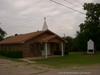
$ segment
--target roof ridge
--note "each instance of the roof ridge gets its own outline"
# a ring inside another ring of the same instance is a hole
[[[30,39],[39,35],[45,32],[46,31],[36,31],[38,32],[34,32],[23,34],[24,35],[13,36],[4,40],[0,41],[0,43],[22,43],[28,40],[29,39]],[[32,36],[32,34],[33,34],[33,35]]]
[[[6,44],[19,43],[23,43],[27,41],[40,35],[46,32],[47,32],[51,33],[50,38],[57,36],[58,37],[64,41],[65,41],[65,40],[61,38],[61,37],[49,30],[44,30],[46,31],[40,31],[28,33],[16,36],[13,36],[9,38],[2,41],[0,41],[0,44]]]
[[[29,39],[33,38],[33,37],[32,35],[31,37],[21,41],[21,42],[26,41]],[[45,32],[46,31],[38,31],[36,32],[41,32],[41,33],[35,36],[34,37],[35,37]],[[36,33],[35,31],[34,33]]]

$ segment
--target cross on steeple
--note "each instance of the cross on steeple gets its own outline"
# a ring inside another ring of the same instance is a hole
[[[48,27],[46,21],[46,17],[44,17],[44,22],[43,26],[42,31],[47,30],[48,30]]]

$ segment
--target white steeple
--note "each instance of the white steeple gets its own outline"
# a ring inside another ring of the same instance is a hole
[[[43,26],[42,31],[47,30],[48,30],[48,27],[46,21],[46,17],[44,17],[44,22]]]

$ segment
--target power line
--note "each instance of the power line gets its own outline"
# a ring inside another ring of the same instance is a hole
[[[68,3],[72,4],[82,10],[84,8],[80,7],[78,6],[80,5],[77,5],[74,3],[67,0],[63,0],[67,3]]]
[[[79,7],[79,6],[67,0],[63,0],[66,2],[72,4],[77,7]]]
[[[67,3],[68,3],[72,4],[82,10],[84,8],[77,6],[79,5],[74,4],[77,2],[74,3],[67,0],[63,0]]]
[[[75,11],[81,13],[82,14],[86,14],[84,13],[79,11],[70,7],[57,2],[52,0],[49,0],[57,4],[65,7]]]

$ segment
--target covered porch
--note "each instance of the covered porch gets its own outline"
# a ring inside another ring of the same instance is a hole
[[[38,45],[39,48],[38,48],[41,53],[41,56],[44,56],[46,59],[48,56],[55,55],[55,51],[60,50],[61,51],[61,55],[64,56],[64,51],[65,47],[64,49],[65,40],[64,40],[58,36],[54,35],[48,35],[48,36],[41,38],[40,38],[34,42],[38,43],[39,47]]]
[[[40,48],[39,49],[41,52],[41,56],[45,57],[46,59],[48,56],[52,56],[55,55],[55,51],[60,50],[61,51],[61,55],[64,56],[64,46],[63,42],[41,42],[40,44]]]

